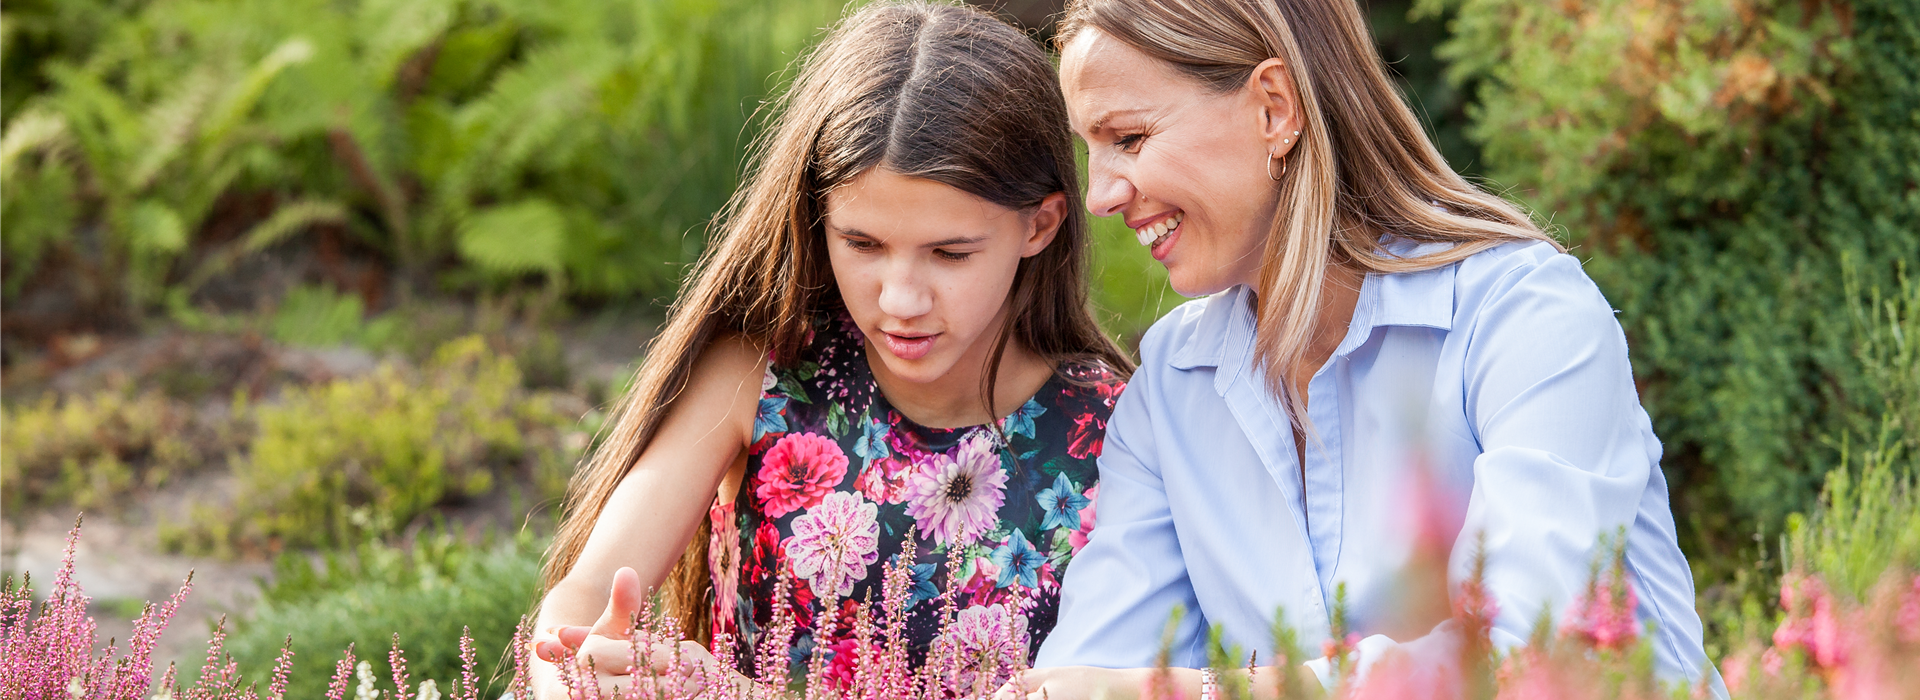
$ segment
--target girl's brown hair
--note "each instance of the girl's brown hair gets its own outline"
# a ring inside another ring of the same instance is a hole
[[[1053,362],[1099,362],[1125,377],[1133,368],[1128,356],[1097,328],[1086,297],[1087,233],[1065,107],[1051,62],[1036,42],[991,16],[964,6],[918,2],[886,2],[864,8],[843,20],[804,60],[794,84],[773,106],[777,116],[750,152],[751,173],[717,219],[717,236],[700,259],[626,395],[620,399],[602,441],[570,483],[565,514],[549,551],[542,579],[549,589],[571,570],[612,492],[640,457],[675,398],[685,389],[695,357],[720,334],[737,333],[779,358],[800,352],[812,316],[839,303],[821,222],[827,191],[875,167],[948,185],[1009,209],[1028,211],[1056,192],[1067,195],[1067,214],[1050,246],[1020,262],[1009,297],[1007,321],[997,334],[982,392],[985,401],[1009,340]],[[707,523],[704,519],[665,585],[666,598],[689,630],[704,637],[708,608]]]
[[[1297,427],[1314,434],[1284,370],[1300,363],[1310,342],[1328,265],[1347,265],[1366,272],[1408,272],[1448,265],[1503,243],[1540,240],[1560,246],[1517,206],[1468,182],[1447,165],[1390,79],[1355,0],[1071,0],[1056,41],[1062,48],[1090,27],[1171,66],[1217,95],[1244,89],[1258,63],[1281,58],[1296,89],[1304,125],[1278,189],[1280,205],[1265,245],[1259,281],[1255,357]],[[1408,259],[1384,251],[1382,233],[1413,241],[1454,243],[1443,251]]]

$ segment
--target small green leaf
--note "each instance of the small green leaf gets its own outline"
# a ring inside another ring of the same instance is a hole
[[[135,205],[129,213],[129,221],[132,247],[136,250],[148,253],[176,253],[186,248],[186,228],[181,218],[171,207],[153,200],[143,200]]]
[[[566,219],[555,206],[543,199],[536,198],[484,210],[470,217],[460,229],[458,248],[463,257],[483,268],[500,274],[520,274],[533,271],[559,272]]]
[[[844,410],[839,403],[830,403],[826,422],[829,433],[836,439],[842,437],[848,432],[849,422]]]

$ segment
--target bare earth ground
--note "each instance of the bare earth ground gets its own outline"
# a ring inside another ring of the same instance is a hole
[[[235,478],[224,465],[212,465],[111,510],[86,514],[75,562],[75,577],[91,600],[101,647],[111,638],[127,640],[142,603],[165,601],[193,571],[193,590],[160,641],[155,660],[157,668],[176,661],[187,674],[199,667],[212,625],[222,615],[244,615],[273,571],[264,555],[243,556],[236,560],[165,553],[157,535],[160,523],[185,523],[194,504],[231,502]],[[370,372],[380,360],[365,351],[347,347],[315,350],[273,347],[238,350],[239,339],[195,337],[164,331],[149,336],[105,341],[83,361],[39,374],[10,372],[5,391],[13,392],[25,386],[62,392],[84,392],[115,378],[186,355],[223,373],[221,385],[287,381],[309,383]],[[558,330],[575,386],[591,382],[612,383],[632,367],[654,324],[633,312],[608,312],[559,324]],[[76,513],[66,507],[0,515],[0,570],[12,575],[28,573],[42,595],[58,570]],[[522,524],[526,502],[498,493],[442,513],[451,527],[465,531],[513,531]],[[202,411],[226,411],[226,401],[209,397]]]

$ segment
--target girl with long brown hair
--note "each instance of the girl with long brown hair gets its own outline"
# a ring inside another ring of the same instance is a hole
[[[1335,608],[1344,601],[1347,629],[1360,635],[1350,669],[1331,669],[1328,659],[1286,659],[1280,673],[1306,675],[1326,688],[1390,655],[1437,663],[1457,659],[1462,638],[1447,605],[1483,553],[1484,589],[1497,606],[1488,635],[1501,651],[1526,642],[1543,608],[1562,613],[1598,593],[1586,587],[1605,539],[1620,532],[1632,616],[1590,633],[1614,641],[1648,635],[1657,671],[1670,679],[1719,681],[1703,651],[1687,561],[1677,546],[1657,440],[1637,398],[1623,332],[1606,300],[1573,259],[1517,206],[1468,182],[1445,164],[1389,78],[1356,0],[1072,0],[1058,35],[1063,89],[1074,130],[1088,144],[1089,208],[1096,215],[1121,215],[1181,294],[1199,297],[1156,323],[1141,343],[1141,366],[1115,411],[1099,463],[1104,485],[1096,526],[1065,582],[1059,623],[1023,686],[1035,698],[1085,698],[1105,686],[1138,690],[1170,633],[1172,681],[1206,693],[1206,630],[1270,661],[1275,610],[1308,644],[1336,633]],[[1401,573],[1423,565],[1447,569],[1446,590],[1405,589]],[[1175,628],[1164,627],[1175,608],[1187,611]]]
[[[706,653],[696,642],[723,633],[751,650],[779,604],[794,610],[796,649],[842,650],[850,621],[891,562],[912,568],[914,590],[962,590],[960,616],[1026,630],[1017,653],[1026,657],[1051,626],[1060,577],[1088,528],[1103,426],[1132,363],[1095,325],[1086,298],[1086,232],[1065,112],[1052,66],[1041,47],[1006,23],[962,5],[885,1],[851,14],[807,57],[751,158],[752,172],[726,211],[598,448],[573,480],[563,521],[548,554],[533,673],[539,696],[562,697],[551,663],[562,646],[624,654],[626,624],[645,590],[658,590],[695,639],[682,645],[691,656]],[[909,614],[909,639],[920,653],[934,643],[935,605],[919,600]]]

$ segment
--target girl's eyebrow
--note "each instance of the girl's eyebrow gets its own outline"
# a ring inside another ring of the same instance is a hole
[[[959,236],[939,240],[924,244],[922,248],[934,248],[952,246],[960,246],[980,243],[988,240],[989,236]],[[860,230],[851,228],[841,229],[828,226],[841,236],[854,237],[877,241],[877,237]]]

